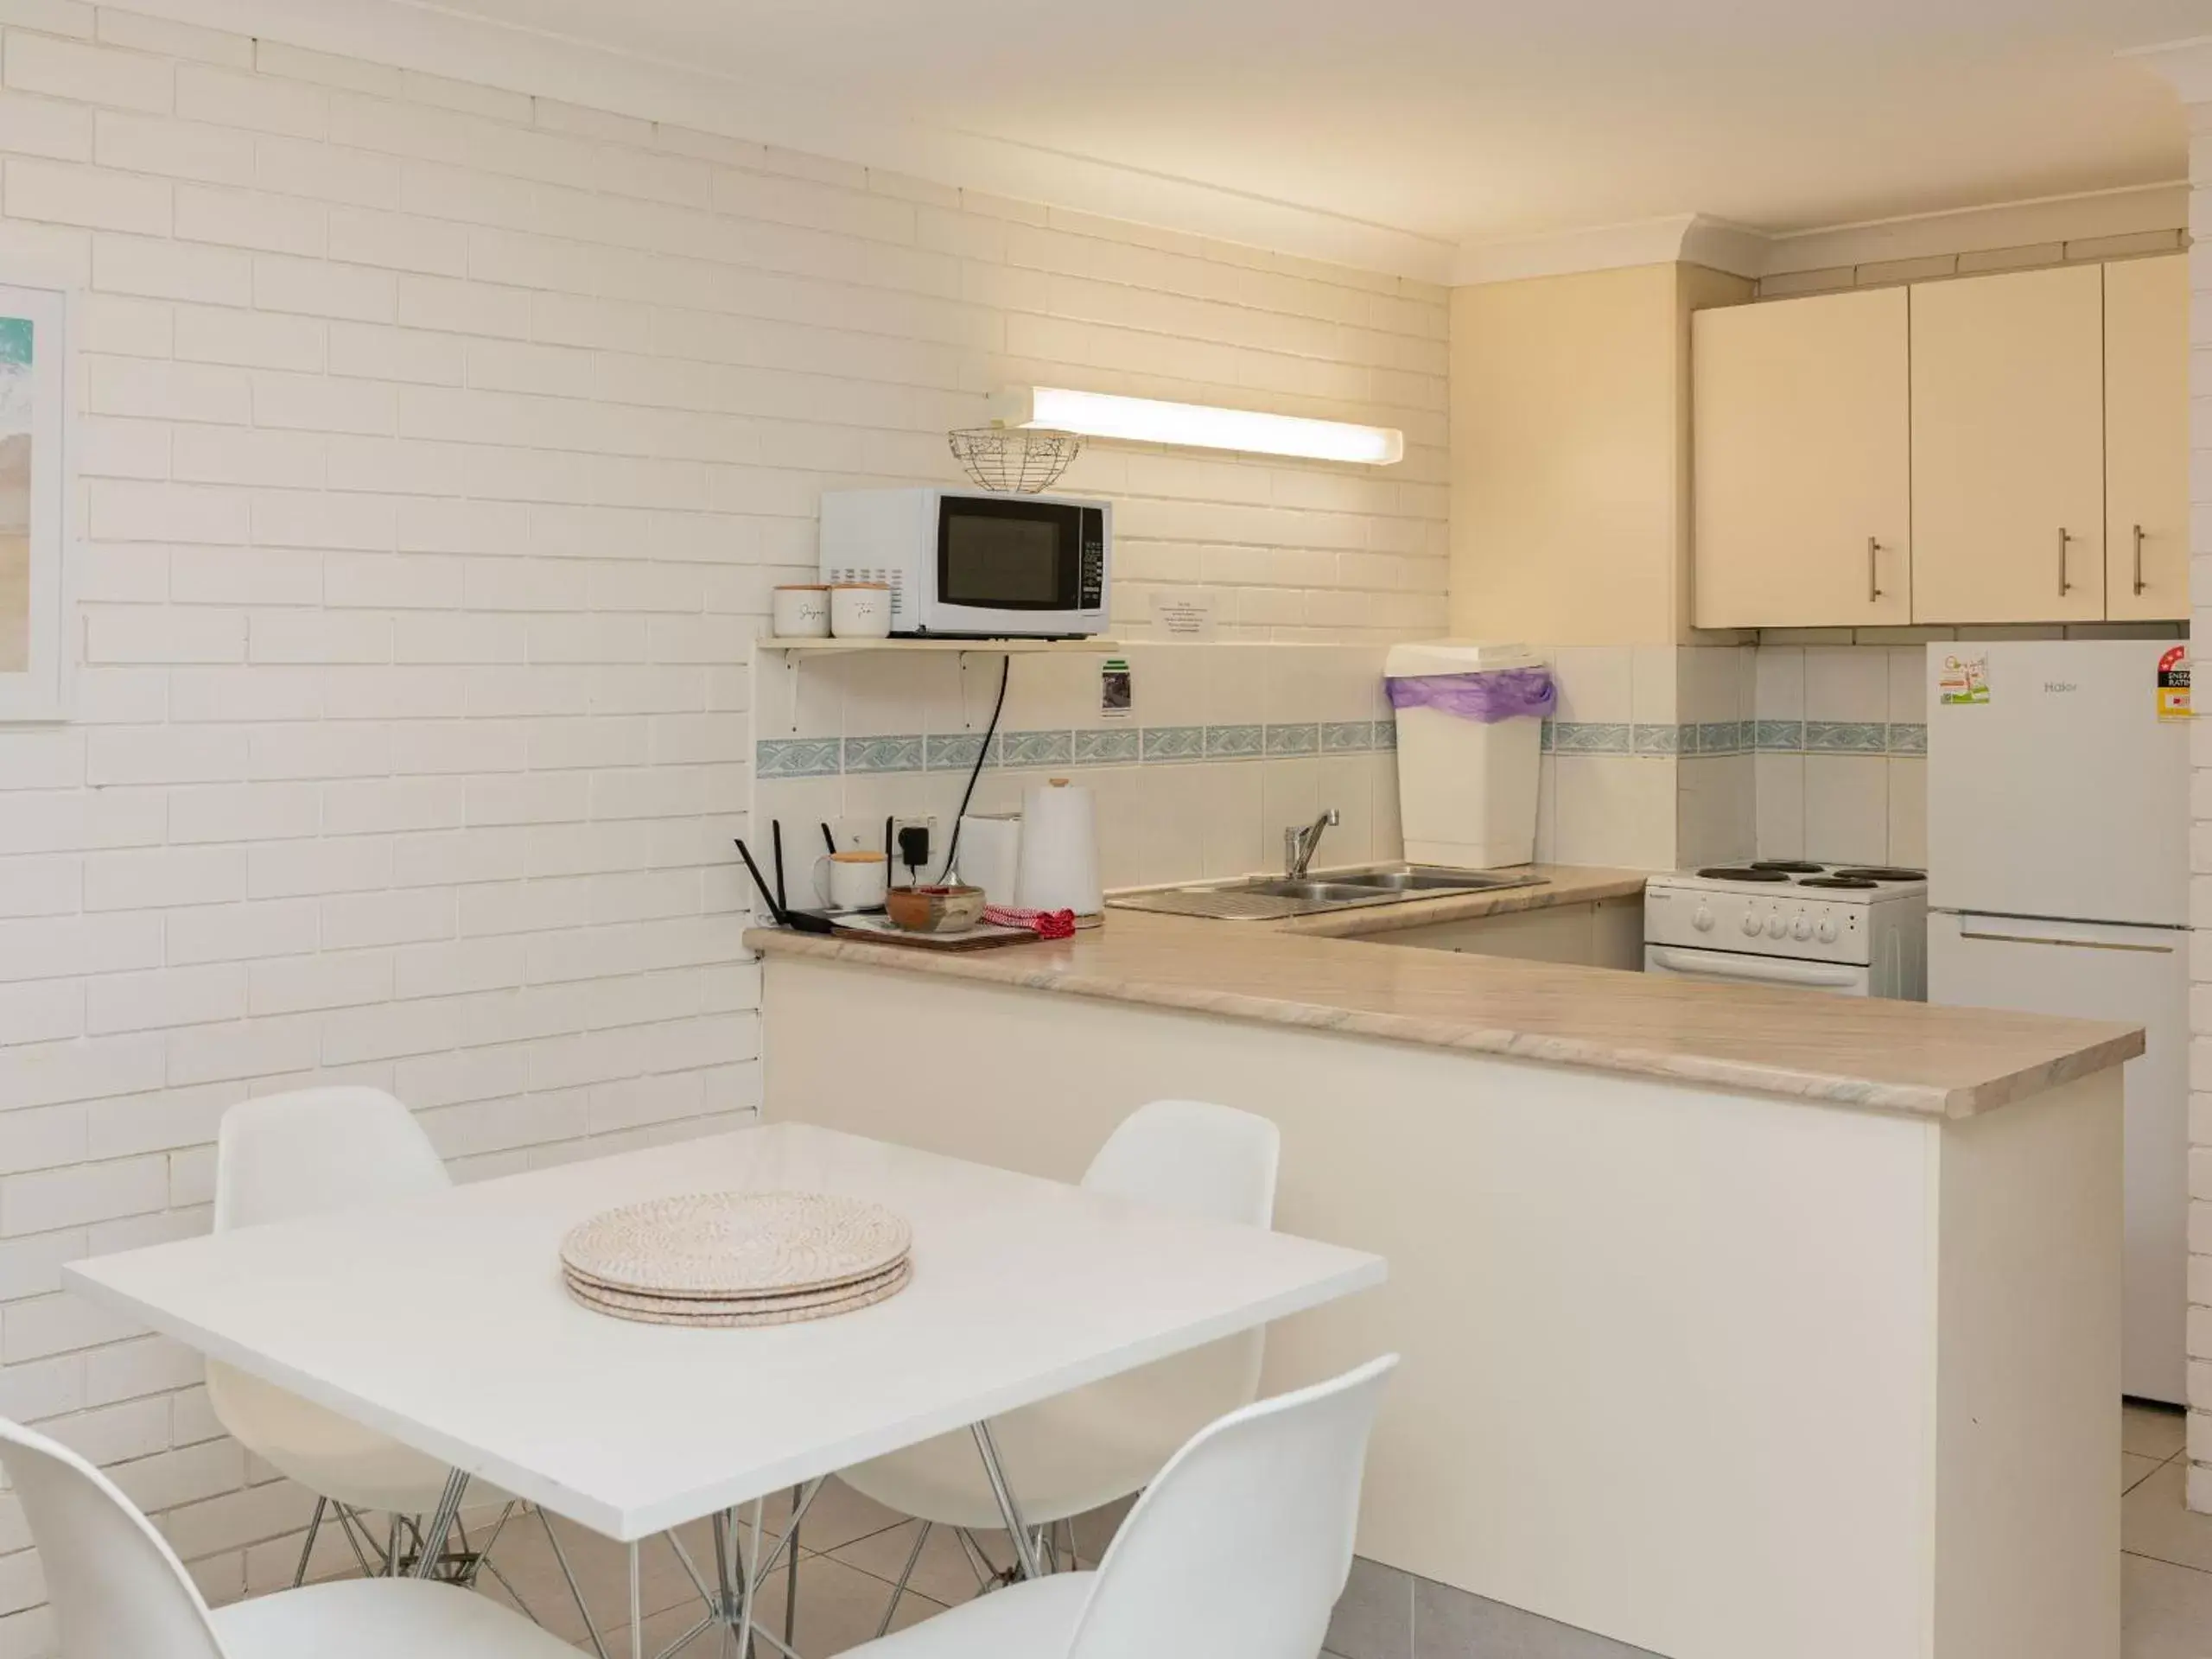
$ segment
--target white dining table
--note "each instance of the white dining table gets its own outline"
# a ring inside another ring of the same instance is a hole
[[[1380,1283],[1386,1264],[1370,1254],[1261,1229],[1162,1213],[1069,1185],[789,1122],[463,1185],[404,1203],[338,1211],[86,1260],[64,1270],[69,1287],[194,1348],[378,1430],[446,1464],[454,1473],[420,1548],[420,1572],[431,1570],[470,1476],[632,1548],[632,1653],[639,1634],[636,1542],[704,1517],[715,1520],[718,1554],[741,1507],[786,1488],[805,1489],[780,1544],[754,1529],[752,1559],[719,1567],[709,1614],[751,1635],[753,1593],[791,1543],[805,1503],[834,1471],[950,1430],[972,1431],[1025,1571],[1040,1571],[1033,1543],[997,1462],[987,1425],[994,1416]],[[676,1328],[620,1320],[585,1308],[565,1292],[557,1249],[571,1226],[615,1205],[686,1192],[823,1191],[881,1202],[911,1223],[912,1277],[902,1293],[861,1310],[808,1323],[736,1330]]]

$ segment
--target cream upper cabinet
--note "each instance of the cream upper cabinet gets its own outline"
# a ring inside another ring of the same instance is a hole
[[[2088,264],[1914,285],[1911,289],[1911,439],[1914,537],[1913,620],[1924,624],[2100,620],[2105,614],[2107,583],[2103,423],[2103,270]]]
[[[2107,615],[2116,620],[2168,620],[2189,618],[2189,463],[2188,319],[2190,292],[2186,256],[2174,255],[2113,264],[2105,268],[2105,398],[2107,491]]]
[[[1711,309],[1694,314],[1693,326],[1694,617],[1707,628],[1906,623],[1913,593],[1908,297],[1901,287]]]

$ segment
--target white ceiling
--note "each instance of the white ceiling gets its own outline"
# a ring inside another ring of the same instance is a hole
[[[438,7],[766,86],[817,93],[827,105],[1097,161],[1457,242],[1541,232],[1694,211],[1774,232],[2172,180],[2185,172],[2185,122],[2164,82],[2115,50],[2212,33],[2212,0],[467,0]]]

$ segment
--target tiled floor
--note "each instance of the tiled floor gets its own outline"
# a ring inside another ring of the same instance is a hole
[[[2124,1659],[2212,1659],[2212,1517],[2189,1514],[2183,1506],[2184,1421],[2180,1413],[2131,1406],[2126,1413],[2120,1476],[2123,1486]],[[1627,1659],[1639,1650],[1360,1561],[1329,1634],[1334,1659],[1480,1659],[1507,1653],[1517,1659]],[[833,1481],[812,1508],[804,1529],[797,1645],[810,1659],[823,1659],[872,1637],[915,1536],[916,1526]],[[495,1560],[537,1617],[582,1647],[584,1630],[535,1517],[516,1522],[499,1544]],[[609,1659],[628,1659],[626,1556],[620,1548],[557,1521],[563,1542],[606,1637]],[[699,1604],[683,1567],[665,1543],[653,1542],[645,1551],[645,1654],[655,1655],[697,1621]],[[976,1575],[951,1533],[935,1530],[918,1560],[893,1628],[922,1619],[976,1592]],[[1077,1554],[1094,1563],[1126,1505],[1078,1521]],[[702,1571],[711,1571],[709,1531],[702,1524],[683,1530],[683,1542]],[[785,1604],[782,1573],[762,1595],[762,1616],[780,1633]],[[982,1543],[995,1562],[1007,1560],[1005,1535],[988,1534]],[[781,1524],[781,1501],[766,1506],[771,1529]]]

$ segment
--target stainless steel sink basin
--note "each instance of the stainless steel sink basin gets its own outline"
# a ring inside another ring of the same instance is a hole
[[[1113,907],[1224,920],[1283,919],[1293,917],[1540,884],[1543,878],[1531,874],[1457,871],[1397,865],[1333,873],[1325,878],[1252,878],[1239,881],[1120,894],[1106,900]]]

